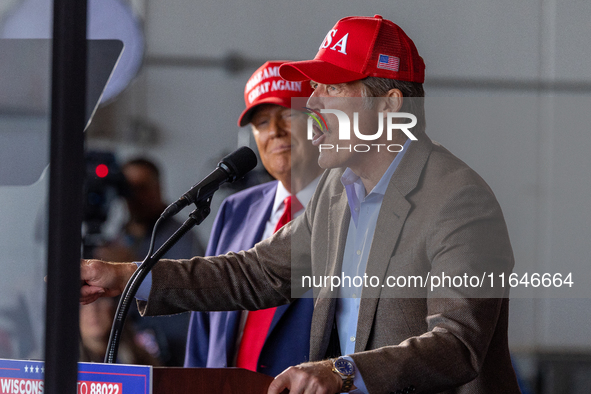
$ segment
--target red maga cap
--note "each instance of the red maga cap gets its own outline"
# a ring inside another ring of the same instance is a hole
[[[248,81],[245,87],[244,96],[246,107],[239,118],[238,125],[242,127],[250,123],[255,108],[262,104],[276,104],[287,108],[291,108],[291,99],[294,97],[309,97],[312,92],[310,85],[305,77],[296,81],[287,81],[282,78],[279,73],[279,69],[280,65],[288,61],[268,61],[255,71]]]
[[[379,15],[372,17],[347,17],[339,20],[333,28],[328,32],[321,45],[317,54],[313,60],[292,62],[280,66],[280,75],[287,80],[296,81],[308,79],[325,84],[332,84],[349,82],[362,79],[371,76],[412,82],[423,83],[425,74],[425,65],[413,42],[399,26]]]

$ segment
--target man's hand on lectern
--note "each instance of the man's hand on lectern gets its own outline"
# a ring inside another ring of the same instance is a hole
[[[332,364],[329,360],[304,363],[287,369],[276,377],[269,387],[267,394],[277,394],[282,393],[284,389],[288,389],[290,393],[330,394],[340,392],[342,384],[342,380],[337,374],[332,372]]]
[[[101,297],[114,297],[120,295],[124,289],[126,284],[137,268],[136,263],[116,263],[106,262],[99,260],[81,260],[81,278],[80,301],[83,305],[91,303]]]

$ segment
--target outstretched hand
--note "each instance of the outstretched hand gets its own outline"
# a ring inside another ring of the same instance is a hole
[[[81,260],[81,278],[80,303],[84,305],[91,303],[101,297],[114,297],[120,295],[124,289],[127,282],[137,268],[136,264],[132,263],[112,263],[99,260]]]
[[[304,363],[287,369],[276,377],[269,387],[267,394],[277,394],[282,393],[284,389],[288,389],[290,394],[332,394],[340,392],[342,385],[342,380],[336,373],[332,372],[332,363],[327,360],[323,361]]]

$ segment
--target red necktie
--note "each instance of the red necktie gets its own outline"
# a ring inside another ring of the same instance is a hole
[[[237,356],[237,367],[243,368],[256,371],[259,357],[270,327],[276,308],[268,308],[249,312],[247,318]],[[275,232],[292,220],[292,214],[304,208],[296,197],[289,196],[284,199],[284,210],[276,226]]]
[[[286,224],[292,220],[292,213],[295,213],[304,208],[297,198],[290,195],[284,199],[284,210],[275,228],[274,232],[276,232],[280,229]]]

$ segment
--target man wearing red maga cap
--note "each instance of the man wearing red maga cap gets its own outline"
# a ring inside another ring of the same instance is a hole
[[[267,393],[278,394],[286,387],[292,393],[364,392],[369,393],[519,393],[519,389],[510,360],[507,337],[508,317],[508,289],[493,288],[483,282],[475,288],[455,283],[457,278],[479,279],[482,273],[510,273],[515,262],[501,209],[489,187],[472,169],[425,135],[423,96],[424,64],[410,38],[395,24],[379,16],[342,18],[326,35],[314,60],[283,64],[279,72],[285,79],[295,81],[311,79],[314,90],[306,105],[314,115],[312,143],[320,149],[319,165],[326,169],[304,214],[250,250],[223,256],[164,262],[155,267],[148,302],[139,302],[140,309],[147,315],[178,312],[190,308],[198,310],[244,308],[259,309],[289,301],[308,288],[314,289],[314,307],[310,335],[310,362],[289,368],[275,378]],[[118,294],[136,267],[132,264],[115,265],[94,260],[82,262],[81,303],[91,302],[99,296]],[[393,123],[404,117],[413,120],[409,125]],[[342,126],[349,120],[353,118],[353,127]]]
[[[249,188],[233,195],[224,200],[216,217],[207,248],[206,255],[214,256],[232,251],[236,252],[252,248],[257,242],[269,237],[288,215],[298,216],[302,214],[316,187],[322,170],[317,166],[318,150],[306,140],[304,130],[305,115],[297,111],[291,112],[293,97],[308,97],[312,92],[309,81],[288,82],[279,76],[279,66],[286,61],[271,61],[265,63],[252,74],[245,87],[244,96],[246,107],[239,118],[238,125],[242,127],[250,124],[264,167],[277,180]],[[241,311],[221,312],[192,312],[185,358],[185,367],[240,367],[275,376],[287,368],[308,360],[309,354],[310,326],[313,307],[311,298],[303,298],[279,307],[246,313]]]

